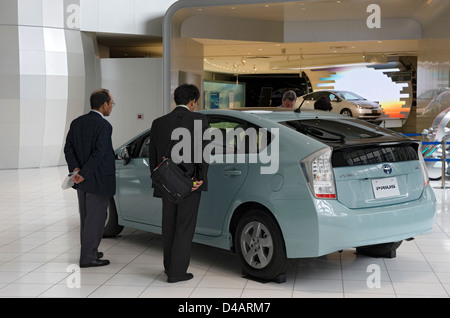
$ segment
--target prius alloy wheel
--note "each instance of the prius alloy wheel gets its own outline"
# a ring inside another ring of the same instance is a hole
[[[244,215],[239,221],[235,237],[235,244],[239,260],[243,269],[244,274],[257,278],[265,280],[272,280],[285,273],[288,266],[283,238],[278,225],[274,219],[266,213],[258,210],[254,210]]]

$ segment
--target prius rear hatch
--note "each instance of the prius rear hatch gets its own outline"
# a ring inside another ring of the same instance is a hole
[[[416,143],[409,142],[369,144],[357,146],[333,148],[332,163],[336,185],[337,199],[346,206],[353,209],[360,208],[375,207],[402,203],[418,199],[421,195],[424,188],[423,178]]]

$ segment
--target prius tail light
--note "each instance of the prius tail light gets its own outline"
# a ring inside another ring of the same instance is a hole
[[[311,191],[316,198],[325,199],[336,199],[336,190],[332,167],[331,161],[332,149],[328,147],[316,152],[300,161],[300,166]]]

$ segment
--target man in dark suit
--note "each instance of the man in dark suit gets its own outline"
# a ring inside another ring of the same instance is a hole
[[[319,110],[327,111],[331,111],[333,108],[331,104],[330,99],[324,96],[321,96],[314,104],[314,109]]]
[[[105,89],[100,89],[93,92],[90,98],[91,110],[88,114],[83,115],[72,121],[66,140],[64,151],[69,171],[73,173],[72,178],[75,183],[74,187],[77,191],[80,216],[80,236],[81,240],[80,267],[104,266],[110,264],[109,260],[102,260],[103,253],[97,251],[102,237],[107,214],[107,208],[109,204],[109,198],[115,194],[115,157],[111,139],[112,126],[104,117],[110,115],[114,102],[110,92]]]
[[[193,178],[193,187],[189,196],[175,204],[162,197],[162,230],[164,263],[165,272],[168,276],[168,283],[188,280],[193,278],[193,274],[187,272],[190,260],[191,247],[196,225],[198,210],[202,191],[207,191],[207,182],[208,158],[204,158],[203,151],[206,144],[202,137],[204,132],[209,128],[206,115],[194,112],[200,94],[198,89],[195,85],[187,84],[182,84],[174,90],[174,100],[177,106],[172,112],[154,120],[151,128],[149,157],[151,173],[162,160],[163,156],[169,156],[175,161],[174,156],[181,155],[180,166]],[[189,132],[188,143],[183,138],[179,141],[190,146],[190,155],[186,155],[189,151],[181,148],[183,153],[171,154],[173,145],[178,142],[171,140],[172,131],[177,128],[181,128]],[[155,187],[154,192],[154,197],[161,197],[161,195]]]

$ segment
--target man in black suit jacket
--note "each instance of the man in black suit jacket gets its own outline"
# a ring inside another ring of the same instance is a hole
[[[162,230],[164,262],[165,272],[168,276],[168,282],[172,283],[192,279],[193,275],[187,272],[190,260],[191,247],[196,225],[198,210],[202,191],[207,191],[207,182],[208,158],[204,158],[203,150],[206,145],[202,134],[209,128],[206,115],[194,112],[200,94],[198,89],[195,85],[187,84],[182,84],[174,90],[174,100],[177,106],[172,112],[154,120],[151,128],[149,158],[151,173],[162,160],[163,156],[170,156],[175,162],[177,155],[181,156],[180,165],[193,178],[193,187],[190,195],[176,204],[162,198]],[[177,128],[181,128],[178,132],[189,132],[188,143],[182,138],[177,140],[184,145],[188,144],[191,149],[185,149],[177,147],[177,154],[171,154],[173,145],[178,143],[177,141],[171,142],[172,131]],[[161,195],[155,187],[154,192],[154,197],[161,197]]]
[[[83,115],[72,121],[66,140],[64,151],[69,171],[73,173],[72,178],[75,183],[74,187],[77,191],[80,215],[80,236],[81,240],[80,267],[104,266],[110,264],[109,260],[102,260],[103,253],[97,251],[102,237],[107,214],[107,208],[109,204],[109,198],[115,194],[116,187],[115,182],[115,156],[111,141],[112,126],[104,117],[110,115],[114,102],[110,92],[104,88],[93,92],[90,98],[91,110],[88,114]]]

